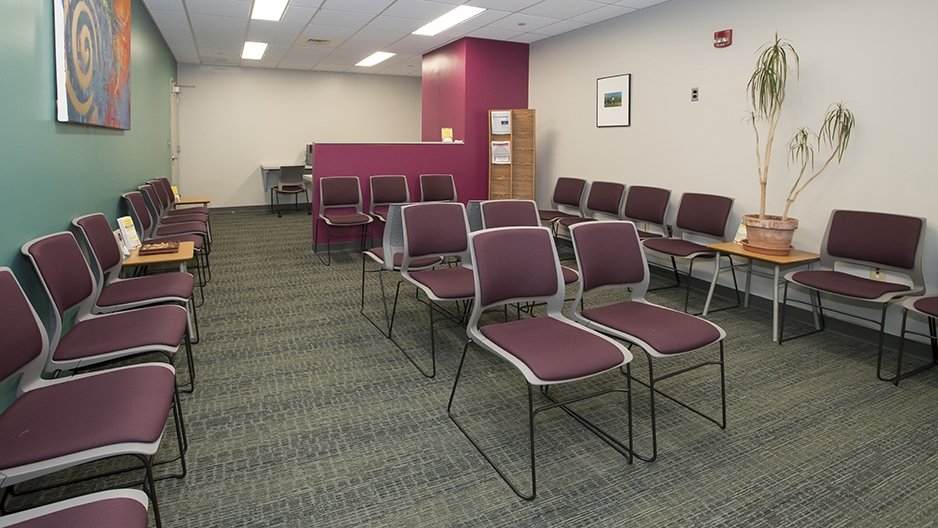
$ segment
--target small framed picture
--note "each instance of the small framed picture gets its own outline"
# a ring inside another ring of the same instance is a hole
[[[597,78],[596,100],[597,110],[596,127],[615,127],[630,126],[630,82],[631,74],[621,74],[621,75]]]

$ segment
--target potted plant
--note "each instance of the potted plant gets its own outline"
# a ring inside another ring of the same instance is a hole
[[[756,252],[781,255],[789,254],[793,234],[798,225],[798,219],[788,217],[789,208],[804,188],[826,169],[834,159],[840,162],[847,147],[855,121],[853,113],[841,102],[829,106],[818,134],[805,127],[797,128],[789,142],[789,167],[793,162],[799,169],[799,174],[788,195],[783,215],[766,215],[766,192],[773,144],[784,101],[790,71],[798,74],[799,57],[791,43],[776,34],[774,42],[767,43],[760,50],[755,69],[747,85],[750,107],[750,121],[754,129],[756,142],[757,168],[760,184],[760,213],[743,215],[743,221],[747,229],[747,239],[743,242],[746,249]],[[822,166],[816,172],[814,163],[816,152],[830,150]],[[760,124],[766,129],[764,144],[760,132]]]

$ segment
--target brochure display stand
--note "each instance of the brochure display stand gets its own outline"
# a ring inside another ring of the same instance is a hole
[[[516,110],[489,110],[490,141],[489,170],[489,199],[535,199],[535,109],[518,109]]]

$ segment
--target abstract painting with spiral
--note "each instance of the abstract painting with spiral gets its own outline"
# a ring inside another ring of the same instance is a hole
[[[58,121],[79,123],[130,130],[130,76],[131,0],[53,0],[55,4],[56,72],[56,113]]]

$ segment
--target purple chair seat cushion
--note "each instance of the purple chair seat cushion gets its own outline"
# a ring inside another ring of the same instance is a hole
[[[578,378],[602,372],[620,365],[624,358],[620,349],[605,339],[586,331],[577,325],[563,322],[549,317],[540,317],[484,326],[480,328],[481,333],[499,347],[524,362],[538,378],[547,381],[559,381]]]
[[[199,222],[184,222],[184,223],[161,225],[157,228],[156,235],[160,237],[183,234],[207,234],[207,229],[206,224]]]
[[[700,254],[716,254],[712,250],[708,250],[706,246],[685,240],[669,238],[651,238],[642,242],[645,247],[662,253],[678,257],[683,257],[685,258]]]
[[[564,284],[567,285],[577,282],[579,279],[579,274],[576,270],[563,266],[561,268]]]
[[[861,299],[876,299],[886,294],[909,291],[911,287],[901,284],[879,281],[864,278],[845,273],[828,270],[808,270],[798,272],[793,274],[791,280],[799,284],[818,290]]]
[[[208,215],[209,213],[209,208],[202,206],[183,206],[177,209],[171,209],[166,212],[166,216],[172,216],[182,214],[187,214],[196,213]]]
[[[473,297],[475,289],[472,270],[461,266],[414,272],[410,274],[411,278],[424,286],[440,299],[464,299]]]
[[[573,218],[578,216],[566,213],[558,211],[548,210],[538,210],[539,220],[550,222],[558,218]]]
[[[118,281],[108,285],[103,289],[96,302],[97,306],[106,307],[130,304],[153,299],[158,299],[170,297],[185,300],[192,296],[194,285],[193,275],[175,272],[146,276]]]
[[[386,222],[389,206],[385,205],[378,205],[374,206],[372,215],[381,222]]]
[[[661,354],[679,354],[697,349],[721,340],[720,331],[707,321],[687,314],[640,302],[624,302],[606,306],[584,310],[580,313],[584,318],[635,337],[648,344]]]
[[[10,525],[10,528],[146,528],[148,524],[148,516],[146,507],[136,500],[125,497],[113,497],[71,507]]]
[[[207,215],[197,214],[178,214],[176,215],[168,215],[163,217],[160,221],[162,225],[186,223],[191,222],[205,224],[208,220]]]
[[[80,322],[65,333],[56,348],[53,356],[55,360],[68,361],[84,358],[88,358],[117,351],[140,348],[169,347],[177,347],[183,339],[187,323],[186,310],[178,306],[164,305],[99,316]]]
[[[915,301],[913,305],[915,309],[931,317],[938,317],[938,296],[927,296],[929,297],[924,297]]]
[[[359,225],[366,224],[372,221],[372,216],[362,213],[345,213],[331,212],[327,210],[321,215],[327,224],[338,226]]]
[[[0,416],[0,468],[11,468],[100,447],[127,442],[151,443],[160,439],[170,408],[174,390],[174,372],[156,364],[118,370],[104,371],[100,374],[56,384],[28,392],[16,399]]]
[[[563,217],[558,220],[559,223],[564,226],[567,227],[581,223],[595,221],[593,218],[579,217]]]
[[[442,257],[427,257],[412,260],[410,269],[418,269],[435,266],[443,261]],[[386,262],[384,249],[380,247],[378,247],[367,250],[383,262]],[[403,261],[403,253],[397,251],[394,255],[394,260],[393,265],[396,270],[401,268]]]

